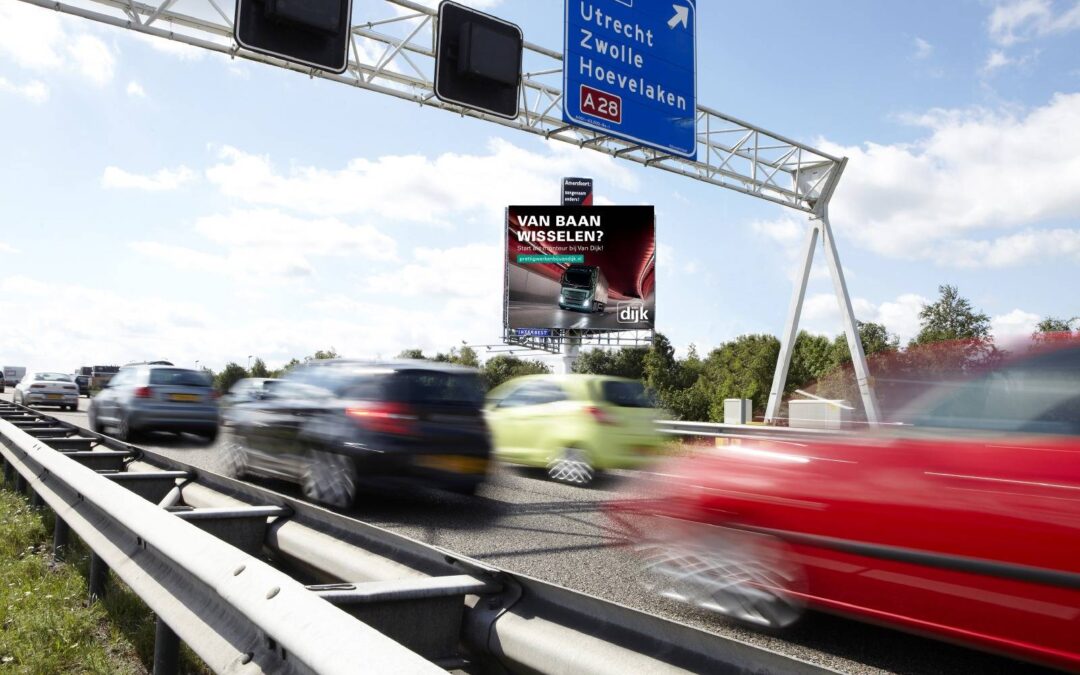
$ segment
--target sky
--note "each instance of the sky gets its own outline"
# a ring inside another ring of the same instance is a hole
[[[655,204],[658,216],[657,326],[683,353],[693,343],[702,353],[742,333],[780,333],[788,307],[806,216],[748,196],[494,125],[372,93],[7,0],[0,4],[0,363],[69,371],[79,366],[159,358],[216,368],[257,355],[272,366],[330,347],[349,357],[390,357],[411,346],[432,351],[498,343],[501,334],[503,215],[507,204],[556,204],[562,176],[592,176],[601,204]],[[1080,0],[973,0],[866,3],[763,0],[755,3],[698,2],[698,102],[850,159],[830,212],[857,319],[882,322],[905,341],[918,332],[918,310],[949,282],[992,318],[995,335],[1030,332],[1042,316],[1080,316],[1076,293],[1080,272]],[[488,0],[470,3],[521,25],[528,41],[556,49],[563,43],[563,0]],[[817,254],[801,326],[816,333],[837,334],[842,325],[821,251]],[[395,15],[383,0],[354,0],[354,23]],[[177,11],[199,13],[206,0],[178,0]]]

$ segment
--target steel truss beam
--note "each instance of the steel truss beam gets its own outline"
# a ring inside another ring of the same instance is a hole
[[[26,3],[146,34],[364,89],[600,152],[622,160],[662,170],[741,193],[821,218],[842,172],[843,159],[701,105],[696,110],[698,160],[688,160],[565,123],[561,117],[563,54],[526,41],[519,118],[508,120],[438,100],[434,93],[434,52],[438,21],[436,9],[408,0],[370,0],[354,12],[348,71],[339,75],[294,64],[242,49],[233,40],[233,0],[161,0],[158,5],[132,0],[73,0],[67,3],[50,0],[20,0]],[[792,344],[784,343],[777,371],[786,373]],[[845,284],[837,283],[838,301],[851,312]],[[859,370],[867,370],[859,349],[851,349]],[[858,341],[845,320],[849,343]],[[356,16],[372,5],[377,6],[370,16]],[[867,410],[874,408],[871,400],[864,395]]]
[[[519,119],[507,120],[440,101],[434,95],[434,46],[438,20],[436,10],[409,0],[378,0],[380,12],[371,16],[354,16],[348,70],[342,76],[292,64],[241,49],[232,41],[233,6],[225,0],[165,0],[158,5],[130,0],[73,0],[67,3],[44,0],[21,0],[42,7],[241,58],[265,63],[400,98],[425,106],[443,109],[585,148],[750,195],[810,214],[840,160],[819,150],[703,106],[697,108],[698,161],[691,161],[567,124],[561,119],[563,54],[527,42]]]

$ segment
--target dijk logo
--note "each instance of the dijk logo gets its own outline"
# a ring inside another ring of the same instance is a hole
[[[620,323],[640,323],[649,321],[649,312],[642,304],[638,303],[620,302],[617,307],[617,321]]]

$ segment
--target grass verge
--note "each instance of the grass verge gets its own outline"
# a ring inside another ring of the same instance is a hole
[[[103,601],[89,603],[86,579],[90,555],[73,534],[65,563],[54,563],[51,553],[53,517],[49,510],[32,508],[26,498],[5,486],[0,492],[0,672],[43,674],[70,673],[143,674],[152,670],[155,622],[153,614],[133,592],[111,574]],[[180,671],[199,675],[211,672],[186,646],[182,647]]]

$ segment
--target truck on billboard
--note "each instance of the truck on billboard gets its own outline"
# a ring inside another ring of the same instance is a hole
[[[506,327],[518,331],[545,331],[553,329],[605,330],[652,330],[655,325],[655,212],[652,206],[613,206],[591,207],[555,206],[512,206],[507,209],[505,316]]]

